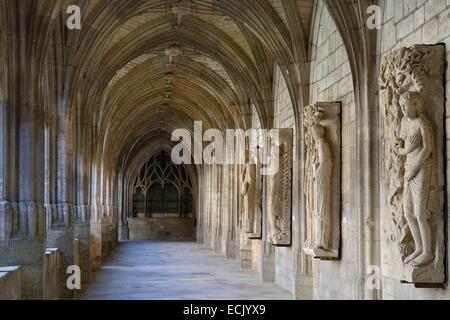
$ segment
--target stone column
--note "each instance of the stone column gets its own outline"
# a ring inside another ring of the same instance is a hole
[[[101,256],[103,260],[109,256],[112,250],[113,246],[113,213],[112,211],[113,207],[109,205],[102,205],[101,208],[102,215],[101,230]]]
[[[81,280],[82,288],[91,281],[91,263],[90,256],[91,244],[90,221],[90,207],[86,205],[80,205],[76,207],[76,216],[74,230],[74,238],[76,242],[77,247],[76,248],[77,256],[76,254],[77,264],[81,270]]]
[[[68,266],[73,265],[75,260],[74,251],[74,206],[69,204],[60,204],[56,206],[56,212],[46,210],[48,222],[48,226],[46,244],[47,248],[58,248],[60,253],[60,299],[73,299],[74,295],[73,291],[68,290],[66,283],[67,276],[66,273]],[[55,214],[58,218],[54,219]]]
[[[7,132],[7,137],[2,139],[4,153],[2,157],[6,162],[3,172],[8,174],[7,187],[2,193],[0,216],[1,223],[0,246],[0,266],[9,265],[21,265],[22,299],[41,299],[43,295],[43,265],[45,249],[45,213],[43,205],[43,168],[42,168],[44,113],[40,92],[45,84],[46,75],[39,73],[45,60],[49,41],[43,41],[49,38],[57,20],[53,15],[63,3],[56,3],[45,6],[32,6],[28,1],[12,2],[7,1],[0,4],[0,28],[5,31],[1,36],[1,77],[11,76],[5,89],[5,99],[8,103],[6,121],[1,123],[1,127]],[[30,34],[37,35],[33,42],[28,41]],[[16,17],[15,19],[6,19],[6,15]]]
[[[43,295],[43,275],[42,271],[45,246],[45,218],[43,204],[42,183],[43,179],[41,165],[40,156],[43,150],[42,116],[39,112],[40,105],[33,95],[34,90],[23,82],[22,87],[24,92],[19,96],[12,92],[8,100],[9,105],[2,110],[8,110],[2,122],[3,135],[2,140],[2,160],[4,167],[3,174],[8,175],[3,177],[6,184],[1,191],[0,208],[0,267],[7,266],[21,266],[22,274],[22,298],[27,299],[41,299]],[[15,40],[10,40],[11,48],[20,47]]]
[[[74,141],[72,121],[70,114],[62,110],[56,117],[58,122],[58,130],[55,142],[57,155],[55,159],[56,163],[56,178],[54,181],[56,189],[56,204],[53,206],[46,206],[52,210],[47,210],[47,239],[46,244],[48,248],[58,248],[60,253],[60,299],[74,299],[74,291],[68,289],[66,284],[67,276],[66,271],[69,266],[74,265],[76,260],[74,243],[75,239],[75,207],[74,203],[75,195],[75,179],[74,168],[75,164],[74,157]],[[57,106],[58,109],[65,109],[64,102],[60,101]],[[63,92],[64,89],[56,87],[58,92]],[[49,139],[50,144],[52,139]]]
[[[91,208],[91,226],[90,230],[91,236],[91,270],[95,272],[99,270],[101,266],[102,258],[102,210],[101,206],[93,205]]]
[[[204,245],[208,248],[212,248],[212,205],[213,193],[212,188],[213,188],[211,171],[213,167],[210,165],[204,165],[206,174],[205,177],[205,197],[204,216],[205,220],[204,229]]]
[[[122,174],[120,174],[119,179],[118,188],[119,186],[119,200],[118,207],[120,210],[119,214],[120,218],[118,222],[118,240],[120,241],[129,240],[128,215],[128,199],[129,189]]]
[[[236,174],[238,170],[236,170],[236,166],[232,165],[228,170],[227,174],[225,175],[225,179],[228,179],[227,193],[227,197],[228,209],[226,213],[227,220],[226,244],[226,248],[225,255],[227,259],[236,259],[236,242],[235,231],[236,225],[235,223],[236,209],[238,189],[237,190],[239,180],[236,180]]]
[[[91,231],[90,233],[91,209],[89,203],[91,192],[91,177],[89,164],[91,160],[91,148],[93,127],[90,124],[77,121],[75,125],[77,129],[76,136],[76,149],[78,150],[75,155],[76,159],[76,169],[75,173],[76,181],[76,191],[75,189],[76,198],[74,234],[75,248],[75,263],[81,268],[81,285],[83,290],[91,279]],[[81,91],[77,94],[81,97]],[[79,97],[78,102],[82,99]]]
[[[119,227],[118,225],[119,231],[118,229],[119,235],[119,241],[124,241],[129,240],[129,231],[128,222],[126,221],[120,220],[119,223]]]
[[[196,190],[196,198],[197,206],[196,210],[197,228],[197,243],[204,243],[204,223],[205,219],[204,214],[205,216],[204,208],[205,194],[204,190],[205,178],[203,167],[197,171],[199,172],[198,177],[198,182]]]
[[[213,189],[214,194],[213,203],[212,203],[214,208],[213,212],[214,216],[214,227],[213,231],[214,243],[213,248],[215,253],[222,254],[222,223],[223,209],[221,205],[222,203],[222,193],[221,195],[222,187],[221,183],[222,181],[222,171],[223,167],[220,165],[214,165],[213,171],[214,183]]]

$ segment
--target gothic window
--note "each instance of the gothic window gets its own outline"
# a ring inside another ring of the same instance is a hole
[[[192,182],[185,165],[174,165],[171,160],[170,156],[164,151],[162,151],[151,158],[142,168],[134,183],[133,210],[133,215],[142,214],[148,215],[155,214],[174,214],[185,215],[193,213],[193,193]]]

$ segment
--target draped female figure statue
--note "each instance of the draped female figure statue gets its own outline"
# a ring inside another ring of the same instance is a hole
[[[311,132],[314,138],[317,158],[313,166],[314,190],[314,244],[313,248],[327,251],[330,247],[330,234],[331,230],[330,226],[331,212],[331,179],[333,167],[333,161],[330,147],[326,139],[325,129],[319,125],[312,126]]]
[[[408,92],[401,96],[400,103],[404,117],[401,126],[401,139],[400,154],[406,157],[404,183],[403,206],[404,213],[413,237],[415,246],[415,251],[406,258],[404,262],[413,266],[422,266],[427,264],[434,260],[430,220],[432,215],[428,205],[432,172],[433,132],[431,124],[421,111],[423,102],[419,94],[411,92]]]
[[[245,223],[244,227],[245,233],[253,233],[254,221],[254,214],[256,191],[256,165],[247,162],[241,179],[241,193],[244,198],[244,218]]]

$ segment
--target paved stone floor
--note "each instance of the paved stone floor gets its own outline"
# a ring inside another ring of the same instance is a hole
[[[257,274],[251,271],[241,270],[237,261],[228,261],[222,256],[215,255],[208,249],[197,243],[179,242],[123,242],[103,265],[101,270],[95,276],[91,284],[81,298],[87,300],[210,300],[239,300],[243,299],[252,300],[256,299],[267,300],[284,300],[291,299],[290,293],[273,284],[261,283]]]

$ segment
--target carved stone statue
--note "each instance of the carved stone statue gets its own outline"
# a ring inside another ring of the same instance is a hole
[[[317,162],[314,163],[313,172],[315,202],[314,200],[315,240],[314,249],[318,249],[328,251],[330,248],[330,225],[331,215],[330,211],[331,207],[331,194],[332,162],[332,154],[325,135],[325,129],[319,125],[317,125],[312,128],[312,132],[315,142],[317,157]]]
[[[432,165],[433,141],[433,134],[431,124],[422,112],[422,103],[420,95],[415,93],[408,92],[400,97],[400,103],[404,116],[401,127],[401,132],[400,137],[401,145],[399,151],[401,156],[406,156],[403,201],[403,208],[408,225],[411,231],[415,246],[415,251],[405,259],[405,263],[409,263],[414,266],[422,266],[431,262],[434,258],[434,253],[432,249],[432,243],[430,222],[431,214],[428,204],[429,199]]]
[[[388,276],[407,282],[418,283],[441,283],[445,280],[443,263],[445,254],[444,231],[444,189],[445,177],[443,152],[445,132],[444,127],[444,71],[445,51],[442,45],[433,46],[418,45],[408,48],[402,48],[383,57],[380,74],[381,102],[384,121],[384,179],[388,187],[386,197],[389,213],[384,220],[384,232],[387,239],[384,258],[387,267]]]
[[[291,245],[292,194],[292,187],[293,133],[293,129],[279,129],[279,147],[274,146],[273,140],[270,146],[270,156],[271,162],[278,162],[278,169],[273,175],[269,177],[268,198],[268,218],[270,239],[275,246],[287,246]]]
[[[316,161],[316,151],[313,137],[309,131],[305,129],[305,146],[306,154],[304,180],[305,200],[307,231],[306,233],[307,237],[304,247],[306,249],[312,249],[314,246],[314,227],[313,229],[314,221],[314,192],[313,194],[314,186],[314,172],[313,168]]]
[[[244,227],[245,233],[253,233],[254,223],[254,212],[256,192],[256,165],[249,162],[245,166],[242,176],[241,181],[241,193],[244,198],[243,209],[244,207]]]
[[[306,107],[304,112],[306,157],[305,162],[305,179],[304,183],[307,224],[307,238],[303,248],[306,254],[319,258],[338,258],[340,241],[340,115],[340,104],[326,104],[322,103]]]

